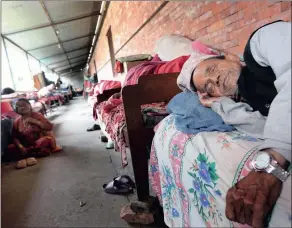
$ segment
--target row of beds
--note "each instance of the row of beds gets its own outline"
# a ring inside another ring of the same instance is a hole
[[[167,73],[169,74],[143,75],[139,77],[137,84],[123,87],[122,90],[118,88],[107,90],[97,96],[98,103],[106,101],[114,94],[121,92],[126,121],[126,127],[122,128],[126,144],[130,151],[134,176],[136,185],[138,200],[148,202],[150,194],[149,186],[154,192],[164,209],[164,215],[166,224],[170,227],[182,226],[213,227],[242,227],[242,225],[228,221],[224,216],[225,206],[225,198],[223,197],[230,186],[243,177],[250,169],[249,163],[253,153],[255,153],[260,143],[257,139],[247,137],[236,131],[232,132],[210,132],[194,135],[188,135],[177,131],[171,122],[170,116],[164,118],[158,125],[164,125],[159,133],[155,132],[158,127],[150,127],[144,123],[143,116],[141,110],[141,105],[163,102],[167,103],[176,95],[181,92],[177,85],[177,78],[180,73]],[[216,162],[216,156],[212,158],[212,154],[216,154],[222,153],[222,159],[228,160],[230,153],[234,153],[235,150],[242,154],[247,154],[243,157],[237,158],[239,164],[235,172],[234,168],[218,167],[207,170],[207,172],[213,172],[210,183],[206,184],[205,178],[201,175],[200,171],[204,171],[204,167],[201,168],[202,160],[209,165]],[[193,179],[200,180],[201,188],[204,186],[205,191],[200,193],[205,193],[210,199],[207,203],[199,199],[201,197],[196,195]],[[161,166],[162,163],[157,161],[157,153],[162,153],[169,154],[170,166],[173,165],[171,173],[167,168]],[[218,182],[219,176],[229,175],[231,174],[234,183]],[[183,160],[184,153],[192,156],[191,157],[188,165],[191,169],[186,169],[186,160]],[[187,175],[189,177],[184,177],[190,185],[183,183],[182,178]],[[167,144],[167,149],[159,150]],[[200,167],[196,169],[192,169],[196,165]],[[212,199],[217,203],[211,204]],[[99,122],[103,121],[99,115]],[[210,152],[206,156],[206,149]],[[170,137],[169,133],[175,135]],[[181,153],[181,158],[177,154]],[[191,203],[196,206],[190,206]],[[217,198],[213,197],[217,194]],[[195,198],[190,199],[194,195]]]
[[[40,98],[38,98],[37,92],[33,91],[34,92],[16,92],[13,94],[6,95],[2,95],[1,100],[1,118],[16,118],[17,114],[14,112],[12,102],[13,104],[13,100],[20,98],[24,98],[33,101],[32,104],[33,111],[41,113],[45,116],[49,110],[50,113],[54,108],[69,102],[69,100],[73,99],[72,94],[69,90],[61,90],[63,91],[58,91],[53,95],[47,96]]]

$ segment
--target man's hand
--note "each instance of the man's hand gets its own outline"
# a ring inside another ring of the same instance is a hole
[[[214,101],[217,101],[221,98],[217,97],[211,97],[207,95],[209,94],[205,93],[200,93],[199,91],[197,92],[201,103],[206,107],[211,107],[211,106]]]
[[[264,227],[264,220],[266,216],[270,211],[276,202],[280,195],[282,188],[282,182],[276,177],[271,174],[261,172],[251,171],[248,175],[241,180],[233,187],[228,190],[226,197],[226,216],[229,220],[237,222],[243,224],[247,224],[253,227]]]

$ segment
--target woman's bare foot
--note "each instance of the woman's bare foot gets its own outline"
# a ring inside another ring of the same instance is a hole
[[[18,169],[22,169],[27,167],[27,163],[26,159],[23,159],[19,161],[16,163],[16,168]]]
[[[59,152],[63,150],[64,149],[60,146],[56,146],[56,147],[53,151],[52,149],[52,153]]]
[[[26,160],[27,166],[32,166],[36,164],[37,162],[37,160],[33,157],[28,158]]]

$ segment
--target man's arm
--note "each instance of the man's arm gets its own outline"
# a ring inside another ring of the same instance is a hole
[[[287,160],[291,162],[291,23],[283,22],[278,22],[267,26],[266,26],[257,31],[250,40],[251,53],[258,64],[262,66],[270,66],[273,70],[276,76],[275,86],[278,92],[270,107],[269,114],[267,118],[264,133],[265,142],[260,148],[261,150],[270,148],[284,156]]]

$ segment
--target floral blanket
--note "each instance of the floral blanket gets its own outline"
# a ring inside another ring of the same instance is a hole
[[[254,138],[240,133],[236,131],[230,132],[203,132],[196,134],[185,134],[176,130],[174,124],[174,117],[170,115],[160,122],[156,128],[156,132],[151,151],[149,169],[149,176],[152,188],[160,200],[164,210],[164,219],[168,227],[248,227],[247,225],[243,225],[230,222],[225,216],[225,196],[229,188],[249,173],[251,159],[261,142]],[[291,177],[284,184],[282,193],[273,211],[272,215],[267,219],[267,223],[270,222],[270,227],[291,227]]]

